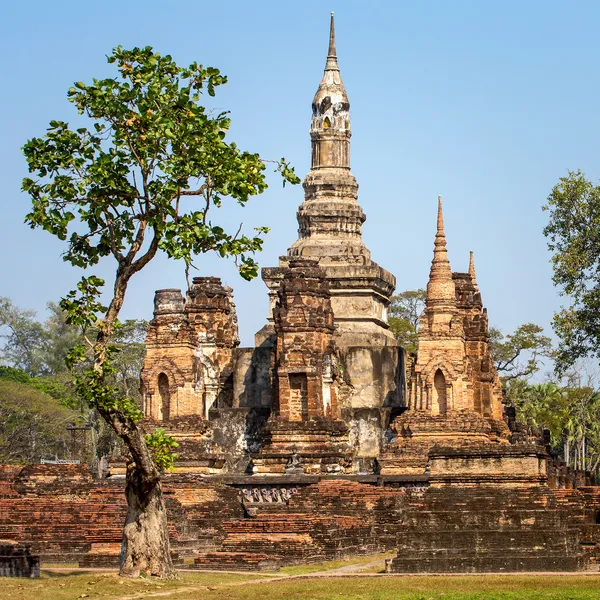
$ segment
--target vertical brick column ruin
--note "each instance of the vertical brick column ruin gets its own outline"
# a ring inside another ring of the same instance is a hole
[[[463,316],[463,323],[465,335],[465,349],[470,368],[472,403],[473,410],[482,416],[497,419],[502,419],[502,387],[500,379],[493,363],[489,338],[487,309],[483,308],[482,300],[476,278],[473,253],[471,251],[468,273],[452,273],[456,289],[457,308]]]
[[[159,421],[166,421],[182,415],[202,414],[202,396],[195,390],[196,372],[194,360],[194,341],[185,310],[185,301],[179,289],[164,289],[155,291],[154,306],[154,317],[149,323],[146,339],[146,354],[141,375],[144,416]]]
[[[275,350],[275,404],[268,425],[265,445],[254,461],[255,471],[261,473],[284,474],[292,458],[302,461],[302,466],[294,465],[295,470],[302,469],[304,473],[341,472],[352,463],[347,457],[348,427],[340,418],[338,399],[339,382],[334,334],[334,318],[328,281],[324,270],[313,260],[297,259],[290,261],[289,266],[282,269],[282,278],[274,311],[276,345]]]
[[[195,278],[185,301],[179,289],[158,290],[155,295],[154,319],[149,324],[146,340],[147,351],[141,376],[144,411],[146,417],[159,421],[167,421],[176,417],[193,416],[208,418],[210,409],[218,403],[223,406],[232,406],[232,393],[233,349],[239,345],[237,319],[231,289],[223,286],[220,279],[215,277]]]
[[[334,321],[328,282],[323,271],[314,260],[294,260],[285,270],[274,313],[276,336],[276,397],[277,401],[276,410],[278,418],[283,421],[305,421],[317,417],[340,418],[337,397],[337,386],[333,384],[332,373],[335,364]]]
[[[233,384],[232,380],[233,364],[233,351],[239,344],[237,316],[231,287],[223,286],[220,277],[195,277],[186,298],[186,311],[195,342],[195,357],[198,380],[197,387],[203,388],[204,400],[204,416],[208,419],[210,408],[217,407],[232,407]]]

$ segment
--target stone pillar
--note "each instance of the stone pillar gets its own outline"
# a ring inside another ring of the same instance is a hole
[[[143,412],[145,417],[160,421],[164,421],[179,416],[193,414],[201,414],[201,396],[195,393],[193,384],[195,380],[194,353],[194,341],[185,310],[185,303],[180,290],[176,289],[156,290],[154,301],[154,317],[149,324],[146,337],[146,354],[141,376]]]
[[[327,277],[316,261],[298,259],[290,262],[289,267],[282,269],[282,278],[274,313],[275,358],[274,374],[275,386],[275,400],[272,414],[267,425],[266,442],[258,455],[253,458],[255,471],[264,474],[284,474],[289,465],[306,473],[339,473],[352,468],[352,460],[348,454],[348,426],[341,420],[338,399],[340,379],[337,367],[337,355],[334,337],[334,317]]]
[[[335,363],[334,320],[328,283],[325,274],[316,261],[294,260],[284,272],[284,276],[278,295],[279,299],[274,311],[276,338],[276,415],[283,420],[308,420],[315,417],[339,418],[339,408],[333,383]],[[327,388],[327,406],[322,392]]]
[[[216,407],[222,408],[233,406],[233,351],[239,344],[237,316],[231,287],[223,286],[220,277],[195,277],[187,295],[186,310],[193,333],[195,345],[194,358],[197,374],[197,388],[201,391],[203,398],[203,413],[207,418],[211,408]]]

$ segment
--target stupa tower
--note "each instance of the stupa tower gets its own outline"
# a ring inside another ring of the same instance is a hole
[[[303,183],[305,198],[298,211],[299,237],[288,250],[287,255],[280,257],[280,267],[284,267],[295,258],[315,259],[325,271],[330,284],[336,329],[336,341],[339,347],[362,346],[394,346],[398,344],[387,326],[387,310],[395,285],[395,277],[373,261],[363,241],[361,229],[366,217],[358,202],[358,185],[350,169],[350,104],[341,76],[337,58],[333,12],[331,18],[328,53],[324,73],[312,103],[312,117],[310,133],[312,150],[311,168]],[[264,268],[261,276],[269,288],[271,301],[270,324],[258,334],[257,342],[262,342],[272,327],[272,312],[281,278],[280,268]]]

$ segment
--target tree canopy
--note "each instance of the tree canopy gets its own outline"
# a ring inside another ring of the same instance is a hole
[[[545,358],[551,358],[554,352],[551,339],[545,335],[543,328],[532,323],[526,323],[518,327],[514,332],[504,335],[498,328],[489,328],[491,349],[495,367],[504,382],[514,379],[521,378],[526,379],[538,372]]]
[[[544,231],[552,255],[553,281],[562,296],[568,298],[569,304],[554,315],[553,327],[559,339],[556,365],[558,370],[563,372],[573,365],[578,359],[590,356],[599,357],[600,339],[600,186],[594,185],[581,171],[571,172],[561,178],[551,191],[544,208],[549,214],[549,219]]]
[[[399,342],[401,347],[411,354],[416,353],[418,342],[417,334],[420,315],[423,311],[425,305],[426,293],[426,289],[418,289],[416,290],[407,290],[392,297],[388,312],[388,323],[392,332]]]
[[[69,458],[69,436],[66,425],[75,421],[78,415],[63,405],[57,399],[27,383],[15,381],[14,373],[12,379],[0,377],[0,463],[27,463],[38,462],[42,458]]]
[[[45,369],[43,353],[44,340],[43,325],[35,320],[35,312],[30,310],[24,310],[14,306],[11,300],[6,297],[0,297],[0,338],[3,342],[0,351],[0,360],[6,365],[14,366],[33,376],[43,373]]]

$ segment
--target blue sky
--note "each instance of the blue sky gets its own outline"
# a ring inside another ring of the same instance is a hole
[[[61,244],[42,231],[32,231],[22,223],[29,204],[19,185],[26,171],[20,148],[28,138],[43,134],[50,119],[74,120],[75,113],[65,94],[72,82],[107,76],[112,72],[104,58],[114,46],[151,45],[185,65],[195,60],[218,68],[230,78],[211,106],[231,110],[232,136],[241,147],[273,160],[285,155],[303,178],[310,164],[310,105],[326,61],[329,11],[335,11],[339,62],[351,103],[353,171],[360,185],[359,200],[368,217],[362,232],[374,259],[397,276],[398,291],[425,286],[432,254],[437,195],[443,195],[449,254],[453,270],[467,270],[469,249],[475,250],[478,279],[492,324],[507,332],[528,320],[547,327],[561,301],[552,285],[548,253],[542,231],[547,216],[540,209],[555,182],[570,169],[582,169],[593,181],[599,178],[598,143],[600,136],[597,26],[600,16],[600,2],[404,2],[312,1],[294,2],[61,2],[3,2],[0,11],[3,92],[0,96],[0,186],[3,192],[0,225],[0,293],[43,316],[46,302],[57,300],[71,288],[82,274],[60,260]],[[221,222],[232,227],[265,225],[272,227],[259,263],[271,267],[297,237],[296,209],[302,200],[301,186],[284,188],[274,175],[268,192],[241,209],[225,204]],[[198,260],[199,274],[220,276],[235,289],[243,345],[251,345],[268,312],[266,289],[261,279],[244,283],[231,264],[212,256]],[[184,286],[183,266],[160,258],[131,283],[124,317],[151,318],[154,289]],[[95,272],[109,277],[113,264],[107,264]]]

